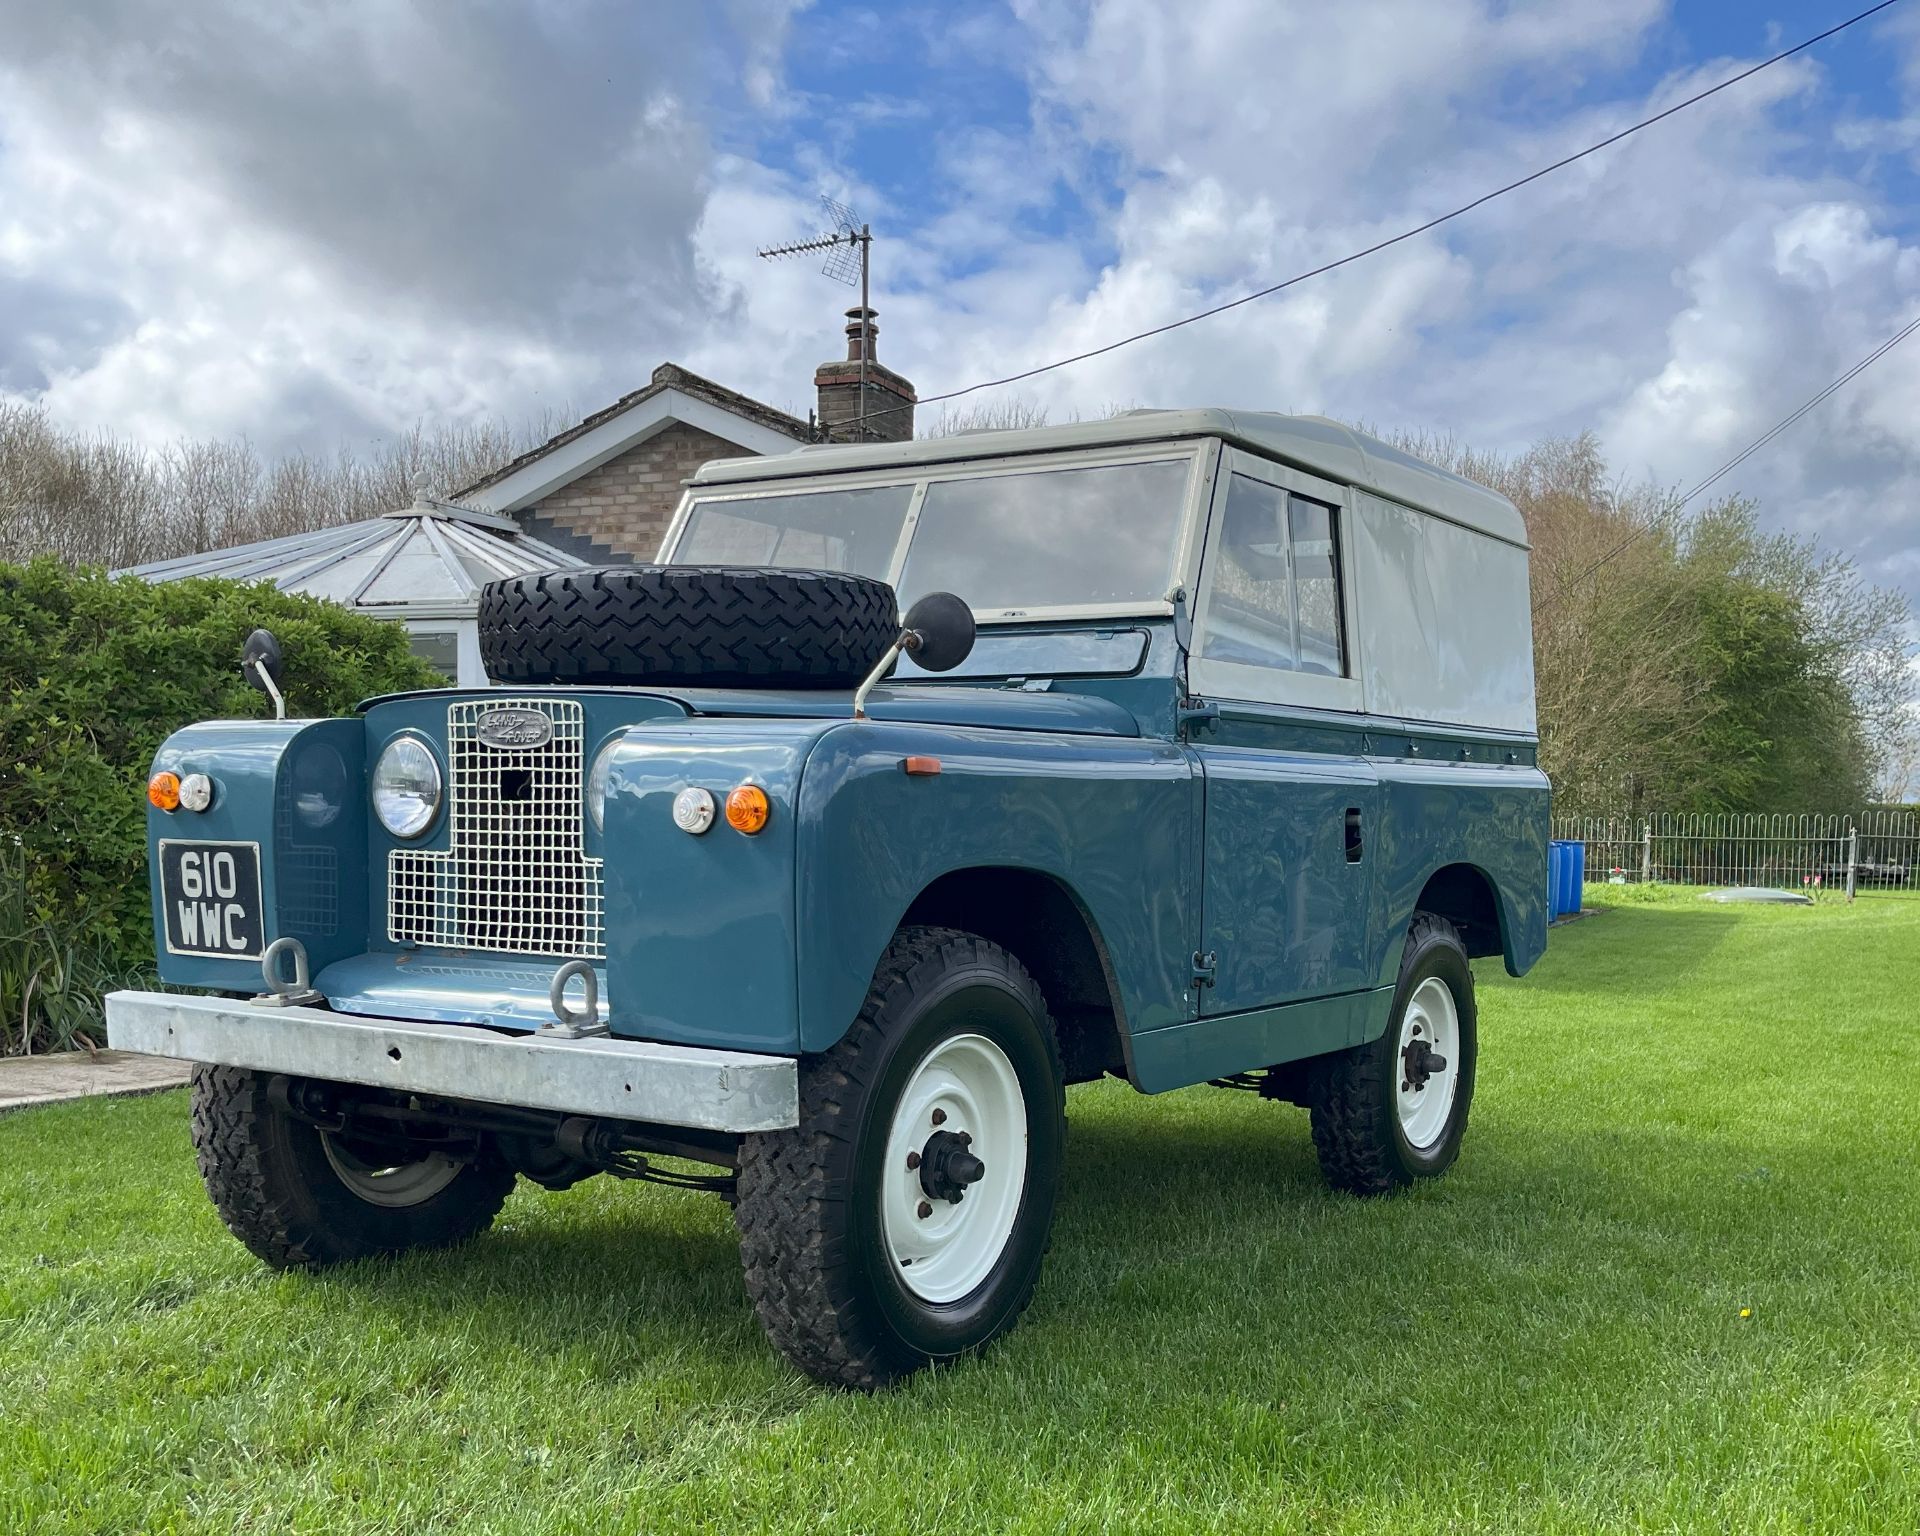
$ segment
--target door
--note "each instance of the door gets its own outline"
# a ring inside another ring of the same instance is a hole
[[[1204,777],[1202,963],[1213,966],[1212,984],[1201,987],[1201,1013],[1221,1014],[1370,987],[1370,840],[1381,802],[1377,776],[1367,760],[1353,634],[1351,577],[1342,551],[1349,500],[1344,487],[1229,449],[1219,477],[1202,570],[1189,677],[1191,691],[1218,707],[1221,715],[1192,744]]]

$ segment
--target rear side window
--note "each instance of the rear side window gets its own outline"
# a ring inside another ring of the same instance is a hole
[[[1237,472],[1230,480],[1215,551],[1210,603],[1200,655],[1208,660],[1336,677],[1347,675],[1337,509]]]

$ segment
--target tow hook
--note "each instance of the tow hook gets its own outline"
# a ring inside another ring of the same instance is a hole
[[[937,1130],[929,1138],[919,1156],[918,1170],[922,1189],[929,1198],[957,1203],[964,1198],[966,1187],[980,1180],[987,1170],[984,1162],[970,1151],[971,1133]]]
[[[1401,1087],[1403,1091],[1423,1091],[1432,1075],[1446,1070],[1448,1063],[1446,1058],[1434,1052],[1426,1040],[1415,1038],[1403,1051],[1404,1076]]]

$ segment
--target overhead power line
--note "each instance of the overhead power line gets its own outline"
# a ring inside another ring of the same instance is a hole
[[[1735,469],[1920,329],[1920,316],[1916,316],[1840,375],[1682,495],[1670,510],[1677,511]],[[1555,583],[1555,594],[1578,585],[1655,529],[1657,522],[1639,524],[1619,543],[1568,580]],[[1533,606],[1536,613],[1541,605],[1537,601]]]
[[[1117,340],[1009,375],[921,398],[918,405],[939,403],[983,390],[1003,387],[1110,353],[1138,342],[1167,333],[1257,301],[1420,236],[1612,146],[1833,37],[1901,2],[1897,0],[1882,1],[1645,119],[1412,228],[1268,286]],[[904,406],[874,413],[868,420],[913,408]]]

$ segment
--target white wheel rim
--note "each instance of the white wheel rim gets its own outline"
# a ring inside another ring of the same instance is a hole
[[[1396,1114],[1404,1137],[1415,1150],[1428,1150],[1441,1140],[1449,1123],[1458,1088],[1460,1036],[1457,1007],[1451,990],[1440,977],[1428,977],[1414,991],[1401,1018],[1398,1046],[1393,1064]],[[1421,1073],[1418,1068],[1429,1052],[1445,1061],[1444,1067]]]
[[[425,1203],[450,1185],[466,1164],[437,1150],[413,1162],[385,1165],[367,1162],[326,1132],[320,1132],[325,1157],[345,1187],[361,1200],[379,1207],[398,1209]]]
[[[1026,1106],[1014,1066],[999,1046],[981,1035],[967,1034],[948,1038],[935,1046],[914,1070],[897,1103],[887,1139],[880,1196],[882,1225],[890,1259],[907,1290],[928,1303],[952,1303],[976,1289],[997,1264],[1012,1234],[1025,1185],[1028,1155]],[[969,1151],[986,1165],[984,1173],[957,1201],[930,1197],[919,1164],[928,1144],[940,1132],[971,1137]]]

